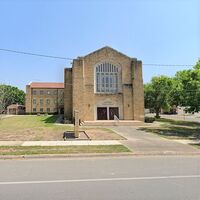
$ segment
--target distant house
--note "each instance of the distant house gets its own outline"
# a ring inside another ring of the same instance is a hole
[[[11,104],[13,105],[9,105],[7,108],[7,114],[16,115],[24,114],[25,112],[25,106],[23,105],[15,104]]]

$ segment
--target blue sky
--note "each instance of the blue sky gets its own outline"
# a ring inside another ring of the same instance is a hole
[[[92,51],[107,45],[112,47],[126,54],[131,57],[135,57],[146,63],[181,64],[194,64],[200,56],[200,0],[131,0],[59,0],[55,1],[51,0],[31,0],[27,1],[7,0],[0,0],[0,48],[4,48],[37,53],[74,58],[87,54]],[[15,54],[0,51],[0,83],[15,85],[22,89],[25,89],[25,85],[31,81],[63,81],[63,68],[71,66],[70,61],[42,58]],[[178,70],[184,69],[189,67],[169,67],[143,66],[143,70],[144,82],[148,82],[152,76],[163,74],[171,76]]]

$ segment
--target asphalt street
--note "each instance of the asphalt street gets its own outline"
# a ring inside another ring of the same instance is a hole
[[[114,200],[123,200],[127,199],[134,200],[181,200],[200,200],[200,157],[195,156],[185,157],[181,156],[177,157],[173,156],[164,156],[160,157],[136,157],[92,158],[47,159],[23,160],[0,160],[0,200],[42,200],[46,199],[51,200],[99,200],[105,199]]]

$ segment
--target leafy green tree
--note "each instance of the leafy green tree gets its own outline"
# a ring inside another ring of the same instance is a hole
[[[159,118],[159,115],[161,108],[166,109],[170,107],[171,100],[170,93],[173,83],[172,84],[172,79],[166,76],[161,76],[157,77],[153,77],[150,83],[149,83],[144,86],[145,102],[145,107],[147,108],[154,109],[156,113],[156,117]]]
[[[171,88],[169,92],[169,103],[171,107],[173,106],[177,106],[182,105],[180,104],[184,101],[183,100],[182,86],[179,80],[175,77],[173,77],[172,79],[171,77],[172,84]]]
[[[175,105],[178,106],[184,106],[186,111],[194,113],[195,112],[199,112],[200,110],[200,59],[192,69],[178,71],[174,77],[170,78],[165,76],[153,77],[150,83],[149,83],[144,86],[145,96],[145,107],[148,108],[152,108],[156,111],[156,116],[159,117],[159,113],[161,108],[166,109]]]
[[[195,66],[194,65],[193,69],[178,71],[175,76],[175,79],[178,84],[178,86],[176,90],[175,90],[179,96],[179,105],[184,106],[186,107],[186,111],[189,112],[199,112],[200,110],[200,59]]]
[[[16,87],[10,86],[11,85],[0,84],[0,112],[5,111],[8,105],[9,106],[11,104],[16,104],[16,103],[20,104],[24,104],[25,102],[25,95],[24,91],[21,90]]]

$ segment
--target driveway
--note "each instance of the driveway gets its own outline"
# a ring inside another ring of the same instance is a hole
[[[180,143],[175,141],[163,138],[154,134],[149,133],[139,130],[137,130],[137,127],[127,126],[115,126],[111,127],[110,128],[127,139],[128,140],[121,140],[120,142],[129,148],[135,153],[142,154],[170,154],[185,154],[196,153],[200,153],[200,150],[197,149],[189,145]]]

